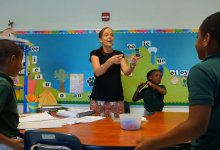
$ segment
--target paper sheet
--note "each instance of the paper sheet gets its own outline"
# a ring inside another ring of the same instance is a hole
[[[34,122],[38,121],[51,120],[56,119],[56,118],[52,116],[47,113],[35,113],[37,114],[32,114],[24,117],[20,117],[19,120],[20,123],[25,122]]]
[[[76,118],[90,115],[96,112],[92,110],[78,109],[73,109],[69,108],[67,112],[67,110],[58,110],[58,112],[56,113],[58,116],[67,117]]]
[[[92,122],[103,119],[106,117],[96,116],[84,116],[86,117],[76,118],[65,118],[58,120],[65,124],[72,124],[83,123],[87,123]]]
[[[31,129],[48,128],[56,128],[61,127],[64,125],[69,124],[86,123],[92,122],[103,119],[106,117],[94,116],[87,116],[79,118],[67,118],[59,119],[52,116],[46,113],[36,113],[38,114],[33,114],[23,117],[19,118],[20,124],[19,122],[18,129]]]
[[[47,121],[31,122],[25,122],[19,123],[18,128],[19,129],[32,129],[47,128],[56,128],[61,127],[65,124],[58,120],[49,120]]]

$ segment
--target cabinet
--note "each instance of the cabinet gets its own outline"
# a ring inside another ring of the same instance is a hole
[[[22,50],[24,54],[24,61],[23,65],[24,69],[23,68],[24,72],[23,74],[24,76],[23,87],[21,86],[15,86],[15,90],[19,90],[22,89],[24,90],[23,99],[23,111],[24,113],[27,112],[27,102],[26,97],[28,92],[27,88],[28,90],[28,66],[27,64],[29,47],[28,44],[29,41],[24,39],[14,38],[0,36],[0,39],[7,39],[12,41],[19,45],[19,46]]]

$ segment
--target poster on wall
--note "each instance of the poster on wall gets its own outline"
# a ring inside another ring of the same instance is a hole
[[[28,88],[30,92],[37,96],[47,93],[53,97],[49,96],[51,100],[61,104],[66,103],[74,104],[79,103],[89,103],[89,96],[94,84],[94,73],[89,59],[91,50],[98,49],[101,45],[98,39],[98,30],[72,30],[70,31],[17,31],[17,37],[29,40],[30,44],[29,57],[28,56],[29,64],[28,69],[29,73],[28,80]],[[191,67],[195,64],[199,62],[196,51],[195,46],[197,30],[177,30],[174,29],[170,30],[114,30],[114,50],[121,50],[129,63],[131,56],[138,52],[142,57],[139,61],[133,73],[129,77],[122,75],[122,79],[124,92],[125,101],[132,102],[132,97],[138,84],[145,81],[147,72],[152,69],[159,69],[163,71],[163,78],[161,84],[165,85],[167,89],[167,94],[164,99],[165,105],[188,105],[187,76]],[[134,104],[144,104],[140,101]]]

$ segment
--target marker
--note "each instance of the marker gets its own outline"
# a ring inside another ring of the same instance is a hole
[[[139,50],[140,49],[135,49],[135,54],[137,57],[141,56]]]

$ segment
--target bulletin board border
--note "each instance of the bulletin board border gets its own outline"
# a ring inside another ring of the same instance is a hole
[[[113,30],[114,33],[194,33],[198,32],[198,29],[141,29],[137,30],[138,29],[134,30]],[[14,33],[19,34],[86,34],[99,33],[100,30],[43,30],[41,31],[17,31]]]
[[[75,102],[71,101],[61,101],[63,102],[58,102],[58,104],[91,104],[87,101],[78,101],[80,102],[73,101]],[[179,102],[173,103],[166,102],[166,106],[188,106],[188,103],[183,103]],[[144,103],[142,102],[129,102],[130,105],[144,105]],[[16,102],[20,103],[23,103],[23,100],[19,100]]]

